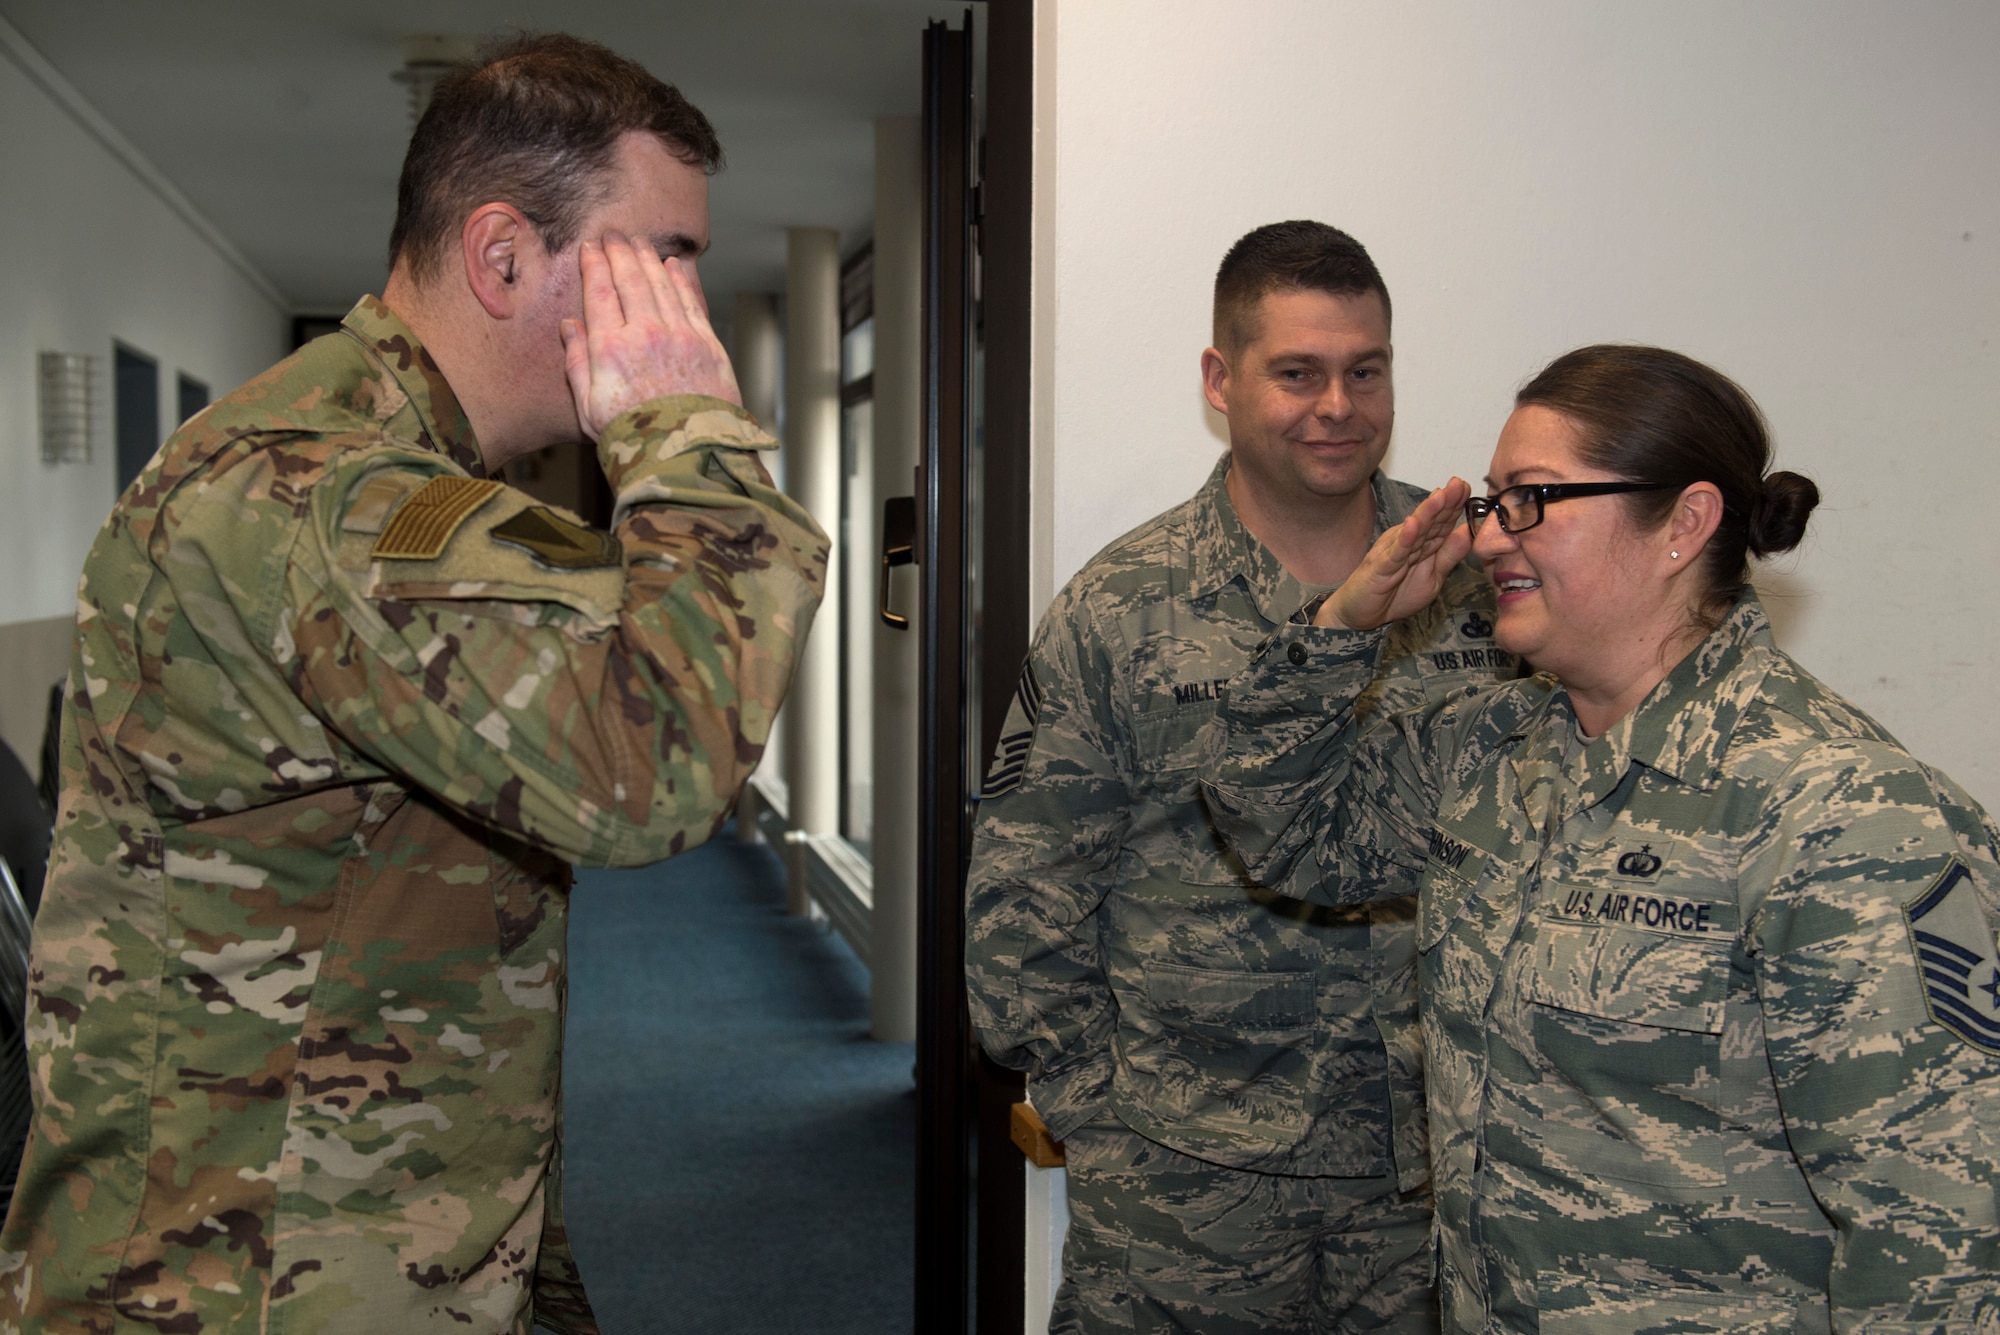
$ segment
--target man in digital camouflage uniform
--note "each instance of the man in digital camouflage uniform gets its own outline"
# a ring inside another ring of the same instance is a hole
[[[720,156],[709,122],[671,88],[598,46],[546,36],[519,40],[441,86],[405,161],[389,284],[328,335],[225,398],[176,434],[118,502],[85,567],[63,738],[64,784],[51,874],[37,929],[28,1028],[37,1109],[26,1165],[1,1242],[0,1329],[44,1332],[504,1332],[597,1330],[561,1225],[559,1075],[569,863],[639,865],[712,836],[761,749],[824,580],[824,535],[772,486],[754,451],[774,444],[744,412],[688,263],[707,243],[706,177]],[[500,465],[580,432],[594,439],[617,503],[613,533],[598,532],[500,483]]]
[[[1431,1217],[1410,901],[1332,913],[1291,904],[1249,883],[1208,826],[1195,785],[1200,736],[1227,681],[1317,593],[1342,581],[1385,525],[1401,521],[1425,494],[1379,473],[1393,424],[1389,297],[1374,264],[1353,238],[1323,224],[1291,221],[1254,230],[1229,251],[1216,278],[1214,346],[1202,354],[1205,395],[1228,420],[1230,449],[1198,495],[1106,547],[1058,595],[1039,629],[982,803],[968,896],[968,975],[975,1026],[995,1059],[1029,1072],[1032,1102],[1066,1148],[1071,1221],[1052,1331],[1170,1330],[1212,1332],[1435,1331],[1429,1239]],[[1406,707],[1512,673],[1512,660],[1493,645],[1490,592],[1467,568],[1423,615],[1402,623],[1370,696],[1374,711]]]

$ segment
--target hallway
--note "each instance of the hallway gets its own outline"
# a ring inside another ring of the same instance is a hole
[[[581,871],[572,905],[566,1096],[569,1226],[606,1335],[795,1331],[803,1335],[886,1335],[911,1329],[914,1103],[911,1044],[880,1044],[868,1039],[868,976],[842,940],[823,924],[784,915],[783,865],[766,846],[737,844],[730,831],[682,858],[639,871]]]

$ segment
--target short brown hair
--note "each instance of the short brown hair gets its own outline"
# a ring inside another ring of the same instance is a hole
[[[1704,552],[1701,629],[1711,631],[1748,584],[1748,555],[1765,556],[1790,550],[1801,541],[1820,494],[1810,479],[1788,471],[1770,472],[1771,444],[1763,415],[1748,393],[1730,377],[1686,355],[1656,346],[1603,344],[1580,348],[1556,358],[1516,394],[1516,406],[1540,405],[1563,415],[1577,431],[1579,460],[1627,481],[1667,484],[1667,489],[1624,496],[1631,519],[1645,530],[1663,525],[1688,484],[1705,481],[1716,486],[1724,502],[1723,518]]]
[[[712,173],[722,165],[722,148],[708,119],[672,86],[603,46],[562,33],[519,35],[488,48],[441,80],[413,135],[401,170],[396,217],[389,242],[390,263],[407,262],[412,278],[424,282],[440,273],[450,244],[472,209],[495,200],[513,205],[533,224],[547,252],[560,252],[574,240],[584,218],[606,195],[619,137],[631,130],[651,131],[679,160]]]
[[[1372,292],[1381,299],[1386,325],[1392,310],[1385,282],[1364,247],[1351,236],[1327,224],[1308,220],[1293,220],[1260,226],[1239,239],[1225,255],[1215,279],[1212,337],[1217,348],[1232,355],[1257,337],[1256,308],[1264,296],[1275,291],[1316,291],[1335,296],[1354,296]]]

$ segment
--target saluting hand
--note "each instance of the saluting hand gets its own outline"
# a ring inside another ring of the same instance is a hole
[[[1455,477],[1429,495],[1403,523],[1383,532],[1348,579],[1323,602],[1313,621],[1323,627],[1369,630],[1415,613],[1436,598],[1449,571],[1466,558],[1473,542],[1462,512],[1471,492],[1467,483]]]
[[[649,400],[676,394],[703,394],[741,405],[741,395],[728,357],[709,322],[704,295],[691,263],[677,257],[661,261],[647,243],[636,244],[618,232],[606,232],[600,242],[585,241],[579,248],[584,320],[565,319],[561,325],[566,370],[583,433],[593,442],[613,418]]]

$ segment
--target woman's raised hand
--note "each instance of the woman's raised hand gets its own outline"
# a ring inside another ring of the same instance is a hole
[[[1455,477],[1429,495],[1403,523],[1384,532],[1345,582],[1327,598],[1313,618],[1316,625],[1367,631],[1419,611],[1436,597],[1449,571],[1467,557],[1473,539],[1464,522],[1464,507],[1471,494],[1467,483]]]

